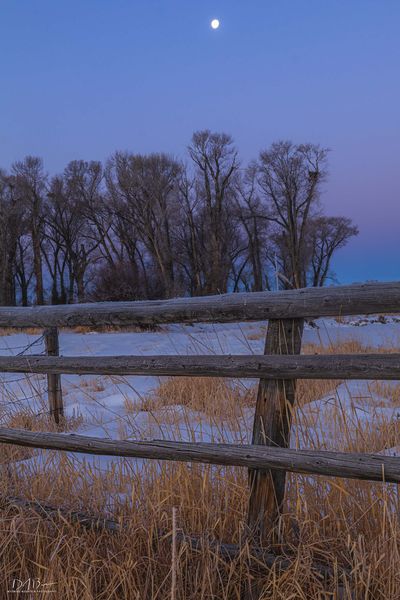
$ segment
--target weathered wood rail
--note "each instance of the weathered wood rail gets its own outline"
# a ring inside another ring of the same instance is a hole
[[[212,464],[248,467],[250,489],[248,519],[249,534],[266,546],[283,504],[287,471],[323,476],[353,478],[384,482],[400,483],[400,459],[378,455],[289,449],[291,417],[295,400],[297,379],[375,379],[400,380],[400,353],[385,354],[331,355],[300,355],[304,318],[343,316],[362,314],[400,313],[400,282],[392,282],[271,292],[248,293],[196,298],[183,298],[159,301],[101,303],[60,306],[45,306],[28,308],[0,307],[0,327],[39,327],[47,330],[47,356],[0,357],[0,372],[23,372],[48,374],[51,413],[62,423],[62,398],[60,380],[62,374],[205,376],[260,379],[251,445],[208,444],[165,441],[120,441],[57,433],[42,433],[0,428],[0,442],[45,449],[148,459],[201,462]],[[58,356],[58,344],[56,328],[82,326],[150,326],[174,323],[260,321],[268,320],[264,355],[184,356],[138,356],[70,357]]]
[[[260,292],[229,294],[214,296],[155,301],[111,302],[57,306],[21,307],[0,307],[0,326],[27,327],[62,327],[115,325],[113,326],[148,325],[171,323],[257,321],[273,319],[290,319],[294,318],[386,313],[397,313],[400,309],[400,281],[390,283],[373,283],[325,288],[310,288],[273,292]]]
[[[0,372],[25,373],[79,374],[183,376],[272,379],[282,378],[287,379],[329,379],[400,380],[400,353],[385,354],[299,355],[204,355],[182,356],[160,355],[138,356],[106,356],[96,357],[90,356],[62,357],[34,356],[0,357]]]
[[[0,442],[27,447],[108,456],[200,463],[229,466],[237,466],[263,470],[276,469],[299,473],[385,482],[400,483],[400,459],[381,455],[322,451],[300,450],[264,446],[227,444],[179,442],[164,440],[140,441],[119,441],[80,435],[42,432],[34,432],[0,427]]]

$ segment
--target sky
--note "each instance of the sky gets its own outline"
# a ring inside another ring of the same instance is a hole
[[[275,140],[288,139],[296,143],[313,142],[331,149],[329,175],[322,200],[327,214],[350,216],[360,228],[360,235],[338,254],[334,266],[339,283],[400,279],[399,233],[400,225],[400,0],[0,0],[0,166],[7,169],[13,161],[30,154],[42,156],[49,174],[59,172],[72,159],[103,160],[117,149],[143,153],[161,150],[182,158],[193,131],[206,128],[230,133],[234,138],[244,165]],[[209,25],[212,18],[219,18],[221,27],[214,32]]]

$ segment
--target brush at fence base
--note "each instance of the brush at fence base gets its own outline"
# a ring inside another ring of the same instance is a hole
[[[279,572],[291,568],[298,557],[289,552],[278,552],[252,545],[247,541],[241,544],[226,543],[206,536],[190,535],[178,530],[176,534],[176,542],[185,544],[194,552],[210,551],[218,555],[225,561],[237,560],[241,557],[248,561],[250,567],[254,572],[259,572],[266,568],[273,568]],[[111,534],[129,533],[129,525],[122,519],[115,520],[98,515],[93,515],[59,506],[53,506],[37,500],[29,500],[15,496],[0,496],[0,503],[35,512],[38,516],[47,519],[54,519],[60,516],[65,520],[70,521],[90,530],[105,531]],[[320,560],[313,560],[312,567],[322,578],[333,578],[335,574],[335,569]],[[171,540],[172,532],[160,530],[155,532],[159,540]],[[349,575],[349,569],[342,565],[337,565],[341,573]]]

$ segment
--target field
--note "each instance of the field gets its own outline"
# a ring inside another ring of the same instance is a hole
[[[267,569],[243,542],[246,530],[247,474],[245,469],[99,457],[2,446],[1,470],[0,597],[9,598],[13,580],[39,579],[42,587],[20,597],[48,598],[50,591],[56,598],[75,599],[239,599],[244,588],[256,578],[263,583],[263,599],[332,598],[393,600],[400,597],[399,552],[399,497],[396,485],[289,475],[285,511],[275,535],[274,554],[289,560]],[[95,436],[140,439],[160,438],[244,443],[250,440],[257,381],[139,377],[120,378],[64,376],[63,387],[66,414],[64,429]],[[400,452],[400,383],[346,381],[299,381],[291,446],[393,454]],[[60,337],[61,355],[229,353],[262,353],[266,324],[171,326],[152,332],[62,332]],[[316,327],[306,326],[302,351],[310,353],[398,352],[400,325],[394,317],[341,322],[321,319]],[[0,424],[37,430],[55,430],[48,414],[45,376],[8,375],[1,375]],[[40,353],[43,349],[40,332],[14,333],[4,331],[0,338],[1,354]],[[241,551],[229,558],[216,549],[215,540],[240,545]],[[73,511],[104,519],[89,529]],[[40,502],[42,508],[26,504],[28,500]]]

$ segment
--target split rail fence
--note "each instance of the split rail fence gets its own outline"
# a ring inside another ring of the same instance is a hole
[[[21,308],[0,307],[0,326],[45,328],[47,356],[0,357],[0,372],[46,373],[48,378],[50,409],[58,423],[62,423],[62,398],[60,374],[164,375],[173,376],[210,376],[234,378],[256,378],[260,379],[254,422],[252,444],[244,445],[163,441],[121,441],[89,437],[75,434],[36,432],[0,427],[0,442],[37,448],[105,455],[241,466],[249,469],[250,478],[248,526],[261,543],[265,542],[271,527],[279,515],[284,496],[286,472],[400,483],[400,458],[368,454],[289,449],[291,409],[295,400],[296,379],[383,379],[400,380],[400,354],[320,355],[300,355],[304,319],[365,314],[400,313],[400,282],[394,282],[270,292],[230,294],[218,296],[157,301],[121,302]],[[155,325],[173,323],[263,321],[268,321],[264,355],[178,356],[144,356],[66,357],[59,356],[57,328],[81,326],[110,326]]]

